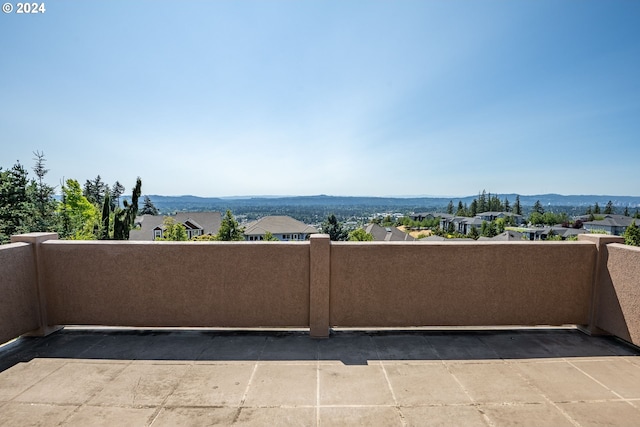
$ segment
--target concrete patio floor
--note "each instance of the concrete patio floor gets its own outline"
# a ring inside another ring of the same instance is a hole
[[[589,337],[576,330],[436,331],[396,332],[337,332],[328,340],[313,340],[302,332],[248,332],[108,330],[64,330],[44,338],[22,338],[0,348],[0,426],[150,426],[267,425],[336,426],[351,425],[410,426],[414,425],[491,426],[640,426],[640,352],[609,337]]]

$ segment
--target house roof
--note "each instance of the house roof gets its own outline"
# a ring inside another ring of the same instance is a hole
[[[451,219],[455,217],[453,214],[441,213],[433,213],[434,217],[438,217],[444,219]]]
[[[523,233],[518,232],[516,231],[508,230],[493,237],[491,240],[498,241],[516,241],[523,240]]]
[[[494,211],[487,211],[485,212],[479,213],[475,216],[501,216],[499,215],[508,216],[522,216],[512,212]]]
[[[199,228],[203,229],[203,234],[214,234],[218,233],[222,219],[221,212],[181,212],[171,216],[178,223],[183,224],[187,222],[191,223],[190,229]],[[163,223],[166,216],[158,215],[150,215],[146,214],[136,218],[135,223],[140,225],[140,229],[131,230],[129,240],[136,241],[146,241],[153,240],[153,230],[159,228],[163,228]]]
[[[602,220],[591,221],[583,222],[583,225],[601,226],[616,227],[628,227],[631,223],[635,221],[635,218],[622,215],[606,214]],[[638,221],[635,223],[638,224]]]
[[[447,240],[445,237],[436,235],[431,235],[421,239],[419,240],[424,241],[443,241]]]
[[[373,236],[373,241],[414,241],[415,238],[404,232],[400,230],[395,227],[383,227],[375,223],[371,223],[365,227],[365,231]]]
[[[481,226],[484,221],[480,218],[479,217],[476,217],[472,218],[465,218],[461,221],[469,225],[477,225]]]
[[[288,216],[267,216],[246,224],[244,235],[263,235],[267,232],[274,234],[292,234],[296,233],[313,234],[318,233],[317,229],[302,222]]]
[[[199,225],[203,230],[203,234],[216,234],[219,230],[222,220],[222,216],[220,212],[180,212],[175,215],[174,218],[176,222],[184,223],[188,221],[195,225]]]

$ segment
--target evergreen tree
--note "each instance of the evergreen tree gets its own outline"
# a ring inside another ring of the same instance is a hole
[[[612,214],[614,213],[613,204],[611,200],[609,200],[605,208],[604,213],[605,214]]]
[[[508,198],[505,197],[504,204],[504,212],[510,212],[512,211],[511,208]]]
[[[477,205],[478,213],[482,213],[487,211],[488,209],[486,194],[485,190],[483,190],[481,194],[479,196]]]
[[[9,243],[11,235],[25,233],[31,231],[34,209],[33,205],[30,201],[27,192],[27,172],[18,161],[11,169],[4,171],[0,171],[0,243]]]
[[[230,210],[227,210],[224,217],[222,219],[221,225],[216,238],[221,241],[240,241],[244,240],[244,228],[240,227],[238,223],[233,216]]]
[[[594,214],[600,214],[601,212],[600,208],[597,202],[596,202],[594,206],[593,213]]]
[[[630,245],[636,246],[640,246],[640,229],[634,220],[626,229],[624,234],[625,244]]]
[[[133,227],[138,211],[138,202],[141,192],[141,179],[138,177],[132,193],[131,205],[125,200],[123,203],[123,209],[117,208],[114,214],[114,233],[113,238],[116,240],[128,240],[130,231]]]
[[[159,213],[158,209],[155,206],[149,197],[145,195],[144,197],[143,206],[140,212],[141,216],[146,214],[151,215],[158,215]]]
[[[98,176],[93,180],[86,180],[83,190],[83,194],[86,199],[90,202],[96,205],[101,207],[103,204],[105,195],[109,190],[108,186],[103,182],[100,175],[96,175]]]
[[[487,229],[487,237],[491,238],[497,236],[498,232],[497,231],[497,227],[495,222],[493,221],[491,221],[488,226]]]
[[[455,227],[453,222],[449,222],[447,230],[448,235],[449,234],[454,234],[455,232]]]
[[[533,211],[538,213],[540,214],[544,214],[544,209],[541,204],[539,200],[537,200],[534,205],[533,207]]]
[[[500,212],[504,211],[504,207],[498,195],[494,195],[491,199],[491,203],[490,210],[496,212]]]
[[[468,237],[472,238],[475,240],[477,240],[479,238],[479,234],[477,228],[474,226],[472,226],[468,234]]]
[[[484,237],[488,237],[488,230],[489,226],[487,221],[483,221],[481,226],[480,235]]]
[[[469,210],[469,216],[471,217],[475,217],[478,212],[478,202],[475,198],[471,203]]]
[[[447,206],[446,213],[449,214],[453,214],[453,204],[452,200],[450,200]]]
[[[520,201],[519,195],[516,195],[516,197],[513,212],[517,215],[522,215],[522,207]]]
[[[109,239],[110,218],[111,212],[111,205],[110,198],[109,194],[107,194],[103,203],[102,216],[101,224],[102,224],[100,235],[98,238],[101,240],[105,240]]]
[[[322,234],[328,234],[331,241],[345,241],[348,237],[348,231],[344,230],[334,214],[330,214],[327,218],[322,224],[321,229]]]
[[[117,181],[116,181],[112,188],[110,193],[112,194],[110,195],[111,203],[110,201],[111,206],[111,210],[113,211],[118,207],[120,207],[120,198],[123,193],[124,193],[125,189],[125,187]]]
[[[44,182],[44,178],[49,171],[45,166],[46,160],[43,153],[37,151],[33,153],[36,157],[34,159],[36,162],[32,169],[36,175],[37,179],[33,184],[35,194],[34,199],[35,211],[33,229],[40,232],[53,231],[57,230],[57,217],[56,215],[57,203],[54,197],[55,193],[55,189]]]
[[[459,201],[457,208],[456,214],[454,215],[459,216],[467,216],[467,211],[465,207],[462,202],[463,201]]]
[[[624,216],[628,217],[629,215],[630,217],[628,207],[626,206],[625,205]]]

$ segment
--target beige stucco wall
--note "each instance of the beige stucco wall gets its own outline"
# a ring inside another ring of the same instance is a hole
[[[124,326],[249,327],[269,326],[274,327],[303,327],[309,325],[309,244],[305,242],[296,243],[192,242],[92,242],[50,241],[42,244],[46,282],[49,324],[74,324]]]
[[[40,327],[40,316],[48,325],[69,324],[124,326],[237,327],[311,327],[311,336],[327,336],[330,327],[377,327],[531,325],[589,324],[592,332],[603,330],[639,345],[640,339],[640,249],[612,243],[612,237],[591,235],[577,242],[390,242],[381,243],[329,242],[325,235],[314,236],[310,242],[87,242],[53,240],[56,234],[34,233],[13,237],[29,242],[0,246],[0,342]]]
[[[596,246],[589,242],[473,242],[361,244],[346,242],[331,245],[331,325],[346,327],[385,326],[456,326],[588,324],[593,269],[596,257]]]
[[[640,345],[640,248],[617,243],[607,244],[605,257],[606,267],[600,270],[600,290],[596,320],[598,327],[636,345]]]
[[[13,243],[0,246],[0,344],[8,341],[22,334],[35,329],[39,327],[38,301],[35,264],[32,247],[26,243]]]

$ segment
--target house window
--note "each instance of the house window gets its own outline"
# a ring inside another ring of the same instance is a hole
[[[154,240],[160,238],[162,238],[162,230],[154,230]]]

